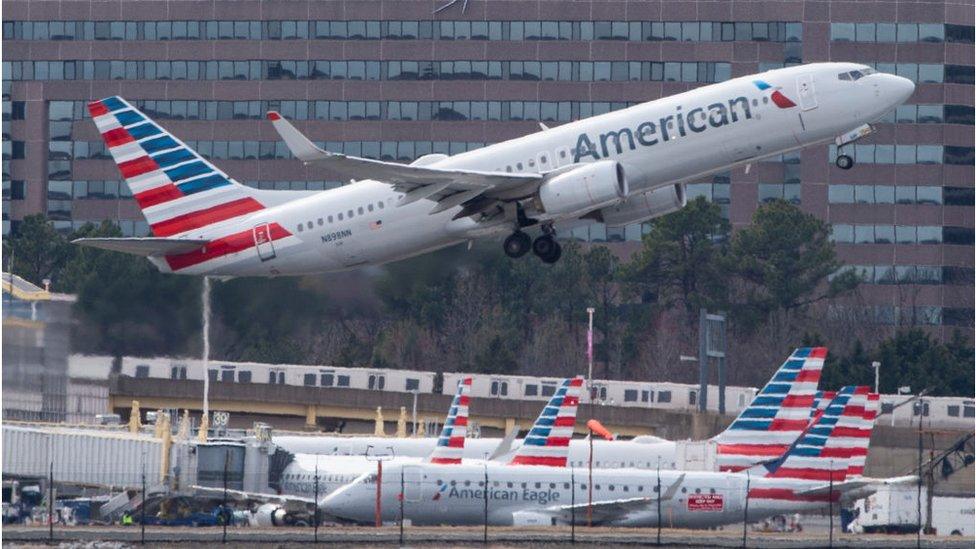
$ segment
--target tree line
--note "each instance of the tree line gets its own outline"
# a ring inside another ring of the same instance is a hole
[[[266,279],[242,278],[213,283],[212,357],[230,360],[559,376],[585,372],[587,307],[594,307],[596,377],[694,382],[698,373],[677,357],[697,354],[699,308],[728,314],[729,384],[761,385],[796,345],[822,344],[832,349],[821,387],[873,381],[872,360],[882,361],[882,390],[893,392],[897,387],[930,388],[936,394],[973,395],[974,357],[971,342],[961,333],[942,343],[918,328],[892,330],[828,312],[828,302],[858,300],[860,280],[854,272],[842,270],[826,223],[784,201],[760,205],[750,225],[734,231],[717,206],[699,197],[679,211],[652,221],[636,252],[625,257],[600,244],[566,242],[561,261],[551,266],[528,257],[516,261],[505,257],[496,241],[481,241],[382,266],[329,275]],[[53,290],[77,294],[74,351],[123,355],[199,355],[201,346],[201,278],[161,274],[143,258],[71,245],[69,240],[83,236],[119,236],[118,228],[109,223],[86,225],[70,236],[56,232],[42,215],[25,218],[17,234],[4,241],[8,269],[36,283],[49,278]]]

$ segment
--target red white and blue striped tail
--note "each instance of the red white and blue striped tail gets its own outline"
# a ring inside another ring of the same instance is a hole
[[[823,449],[823,456],[836,459],[844,459],[847,464],[847,476],[863,474],[863,467],[866,460],[870,438],[873,427],[873,420],[868,419],[869,399],[870,388],[866,386],[856,386],[852,396],[845,407]]]
[[[472,384],[472,378],[468,377],[463,379],[459,384],[447,417],[438,439],[437,444],[428,459],[430,463],[443,464],[460,464],[462,460],[468,422],[470,391]]]
[[[564,380],[541,413],[511,461],[509,465],[539,465],[565,467],[568,459],[569,443],[573,435],[579,401],[582,391],[584,379],[580,377]]]
[[[763,466],[768,472],[766,478],[843,482],[846,478],[849,459],[848,452],[843,443],[838,443],[838,435],[849,435],[848,426],[858,424],[863,421],[867,391],[860,392],[855,386],[848,386],[841,389],[823,412],[818,414],[814,421],[780,459]],[[856,393],[864,398],[856,398]]]
[[[234,180],[120,97],[115,96],[89,103],[88,108],[103,139],[148,223],[154,236],[171,237],[250,214],[264,208],[250,189]]]
[[[827,349],[823,347],[796,349],[745,409],[739,415],[727,429],[712,439],[716,444],[718,468],[722,471],[739,471],[763,462],[780,457],[796,440],[809,425],[819,382]]]
[[[811,423],[819,413],[826,409],[832,399],[836,396],[837,392],[835,391],[817,391],[814,399],[814,403],[810,411]]]
[[[863,421],[857,429],[851,432],[852,446],[853,450],[849,461],[847,473],[848,477],[863,476],[868,455],[871,436],[880,407],[880,395],[876,393],[867,393],[866,398],[866,405],[864,410]]]

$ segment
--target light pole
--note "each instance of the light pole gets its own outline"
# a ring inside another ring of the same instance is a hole
[[[879,373],[881,365],[880,361],[872,361],[871,366],[874,370],[875,375],[874,392],[879,394]]]
[[[679,362],[686,363],[693,363],[698,362],[699,359],[697,357],[686,355],[679,355]],[[698,402],[696,402],[696,407],[701,400],[701,394],[698,397]],[[704,390],[708,391],[707,390],[707,384]],[[701,387],[700,390],[701,393]]]
[[[587,350],[588,366],[587,386],[590,392],[590,399],[591,405],[593,400],[593,390],[592,386],[593,368],[593,316],[596,308],[588,307],[586,310],[588,314]]]
[[[416,389],[411,390],[413,399],[412,402],[412,423],[413,427],[412,432],[412,436],[415,437],[417,436],[417,408],[418,390]]]
[[[202,300],[203,304],[202,312],[203,318],[203,371],[204,375],[203,416],[209,418],[209,362],[210,348],[209,329],[211,308],[210,299],[210,277],[205,276],[203,282]]]

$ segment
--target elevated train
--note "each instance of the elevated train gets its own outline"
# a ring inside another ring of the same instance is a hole
[[[440,381],[434,372],[353,367],[317,366],[212,360],[209,365],[210,382],[275,384],[329,388],[343,388],[426,394],[439,393],[443,387],[455,387],[461,377],[473,377],[471,396],[483,398],[545,401],[554,391],[561,378],[512,375],[472,374],[447,372]],[[912,395],[881,395],[882,409],[878,424],[904,427],[917,426],[920,416],[926,428],[970,430],[976,420],[976,402],[970,397],[925,397],[922,402],[903,403],[912,399]],[[684,410],[695,410],[698,404],[699,385],[662,382],[606,380],[594,379],[590,388],[593,401],[599,405]],[[122,357],[118,374],[125,376],[146,379],[203,380],[203,361],[197,359]],[[757,388],[728,386],[726,390],[726,414],[735,415],[751,401]],[[113,358],[73,355],[72,361],[103,372],[110,370]],[[717,386],[710,385],[706,407],[711,411],[718,411]]]

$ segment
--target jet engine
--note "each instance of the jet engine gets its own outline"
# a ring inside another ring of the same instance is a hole
[[[252,520],[255,526],[260,527],[278,527],[287,525],[286,520],[287,513],[285,509],[279,505],[272,503],[265,503],[258,507],[253,515]]]
[[[609,227],[618,227],[630,224],[643,222],[678,210],[685,206],[687,199],[684,187],[681,183],[657,188],[647,192],[631,196],[619,204],[601,209],[598,213],[598,218]]]
[[[538,210],[553,217],[568,217],[583,214],[590,211],[619,203],[627,196],[629,189],[623,167],[618,161],[604,160],[581,166],[547,180],[540,186],[536,200],[536,206]]]

